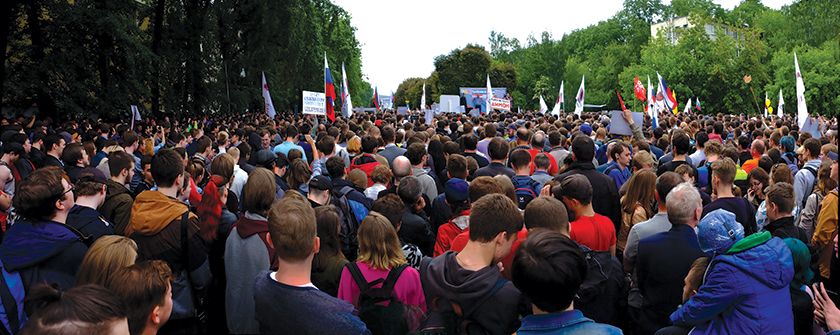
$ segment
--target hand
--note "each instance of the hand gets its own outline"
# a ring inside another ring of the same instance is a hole
[[[540,195],[538,196],[551,196],[551,190],[550,192],[551,186],[547,184],[541,189]]]
[[[814,313],[815,317],[818,321],[822,321],[829,330],[840,330],[840,311],[829,297],[822,283],[819,283],[819,289],[817,289],[817,285],[812,286],[815,299],[814,302],[815,309]]]
[[[310,134],[306,134],[305,137],[305,141],[309,144],[311,145],[314,144],[314,141]]]
[[[631,125],[635,124],[634,123],[634,121],[632,117],[632,112],[629,110],[627,110],[622,112],[622,117]]]
[[[753,190],[752,189],[748,189],[747,194],[747,198],[751,203],[754,200],[755,196],[755,194]]]

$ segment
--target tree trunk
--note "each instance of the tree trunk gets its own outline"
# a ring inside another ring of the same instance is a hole
[[[151,89],[152,98],[151,107],[153,115],[160,116],[160,84],[160,67],[164,63],[160,61],[160,49],[162,41],[162,35],[166,0],[158,0],[155,5],[155,10],[153,18],[154,32],[153,31],[152,52],[156,55],[155,64],[152,64],[153,74]]]
[[[33,47],[33,59],[34,63],[39,65],[36,68],[37,76],[40,83],[33,88],[36,96],[36,101],[39,112],[38,112],[41,119],[48,117],[56,118],[57,112],[55,102],[49,93],[48,89],[49,77],[41,66],[45,56],[45,52],[44,35],[41,26],[41,21],[42,5],[41,1],[33,1],[28,4],[26,11],[29,27],[31,40]]]

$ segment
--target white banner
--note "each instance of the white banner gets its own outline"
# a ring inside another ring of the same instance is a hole
[[[379,99],[380,109],[392,109],[393,107],[392,97],[390,96],[379,95]]]
[[[302,107],[303,114],[326,115],[326,94],[323,92],[318,92],[302,91],[303,100]]]
[[[510,112],[511,107],[511,103],[510,100],[495,98],[491,98],[490,102],[491,106],[491,109],[496,109],[505,111]]]

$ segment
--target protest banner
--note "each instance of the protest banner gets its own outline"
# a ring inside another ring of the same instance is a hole
[[[491,101],[491,108],[505,111],[510,112],[511,104],[510,100],[496,98],[492,98]]]
[[[302,91],[303,107],[303,114],[326,115],[326,94],[323,92],[318,92]]]
[[[460,111],[459,107],[460,105],[460,97],[456,95],[440,95],[440,110],[443,112],[447,112],[456,113]]]
[[[609,131],[611,134],[624,135],[630,136],[633,135],[630,125],[622,116],[623,111],[611,111],[611,116],[610,120]],[[632,116],[634,123],[638,125],[642,125],[643,121],[643,113],[639,112],[632,112]]]

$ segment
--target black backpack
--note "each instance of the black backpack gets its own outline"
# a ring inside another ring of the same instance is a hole
[[[385,279],[380,278],[370,282],[366,281],[357,264],[353,262],[346,265],[347,268],[360,290],[358,302],[359,311],[358,316],[366,325],[373,335],[405,334],[409,332],[408,323],[404,315],[406,310],[405,306],[396,296],[393,290],[400,275],[407,268],[407,264],[392,268]],[[371,287],[382,282],[382,287],[376,288]],[[389,304],[384,305],[385,301]]]
[[[626,302],[630,286],[627,278],[624,274],[622,266],[616,257],[605,251],[595,251],[580,244],[580,248],[586,259],[588,268],[585,280],[578,291],[574,300],[575,308],[582,312],[588,317],[599,323],[610,324],[620,328],[627,317],[623,311],[627,311]]]

